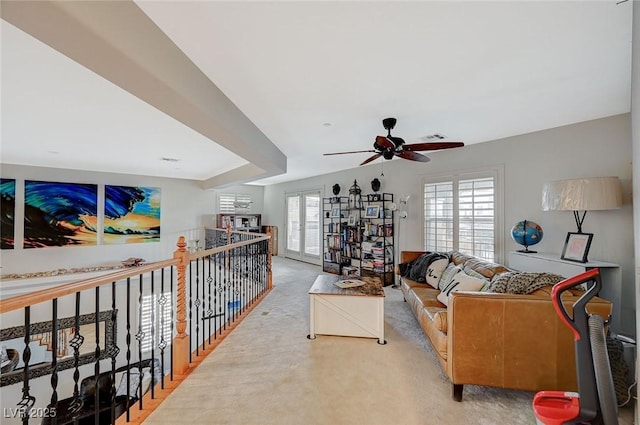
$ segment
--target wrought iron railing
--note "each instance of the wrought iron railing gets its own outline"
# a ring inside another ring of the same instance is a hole
[[[181,382],[271,289],[271,256],[267,235],[208,229],[218,242],[223,240],[224,246],[209,241],[206,249],[189,252],[184,237],[180,237],[173,258],[2,300],[0,306],[3,328],[0,332],[0,343],[8,348],[11,356],[1,372],[3,422],[57,424],[69,423],[94,424],[140,422]]]

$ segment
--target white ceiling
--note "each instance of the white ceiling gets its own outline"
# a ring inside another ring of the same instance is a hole
[[[393,134],[411,143],[436,132],[472,144],[627,112],[630,108],[632,2],[609,1],[529,2],[309,2],[137,1],[137,5],[287,158],[286,173],[255,181],[256,185],[277,183],[355,167],[371,154],[358,154],[324,157],[323,152],[370,149],[375,136],[385,134],[381,121],[385,117],[399,118]],[[254,162],[221,136],[211,139],[134,95],[13,26],[3,14],[2,28],[1,161],[7,163],[206,180]],[[176,158],[179,162],[162,161],[161,157]]]

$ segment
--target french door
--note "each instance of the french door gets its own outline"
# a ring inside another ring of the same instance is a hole
[[[286,222],[286,243],[285,256],[290,258],[321,265],[320,254],[322,248],[320,235],[321,205],[320,189],[290,193],[285,194]]]

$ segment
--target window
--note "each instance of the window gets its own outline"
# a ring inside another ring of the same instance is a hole
[[[498,214],[500,202],[497,198],[500,170],[494,169],[483,172],[450,176],[426,182],[424,188],[425,249],[431,251],[444,251],[455,250],[491,261],[500,261],[501,257],[497,245],[499,234]]]
[[[172,343],[172,301],[170,292],[166,292],[162,294],[143,295],[142,300],[142,305],[140,311],[140,316],[142,324],[142,331],[144,334],[144,338],[141,342],[141,347],[143,352],[147,352],[151,350],[152,346],[152,329],[153,331],[153,343],[156,345],[152,348],[158,349],[162,335],[168,346]],[[162,303],[160,302],[162,297]]]
[[[250,194],[244,194],[240,193],[236,194],[232,193],[222,193],[218,195],[219,213],[227,213],[246,212],[250,212],[251,210],[252,199]]]

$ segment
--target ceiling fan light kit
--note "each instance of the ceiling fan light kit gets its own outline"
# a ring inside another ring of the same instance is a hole
[[[402,138],[391,135],[391,130],[395,127],[397,120],[394,118],[385,118],[382,122],[384,127],[388,132],[387,136],[376,136],[373,146],[374,150],[369,150],[329,153],[323,155],[333,155],[371,152],[375,154],[363,161],[360,165],[364,165],[373,161],[382,156],[384,159],[389,160],[396,156],[404,159],[421,162],[429,162],[430,158],[417,152],[423,151],[447,149],[465,146],[463,142],[429,142],[410,144],[406,144]],[[432,138],[439,140],[445,139],[443,135],[437,134]]]

